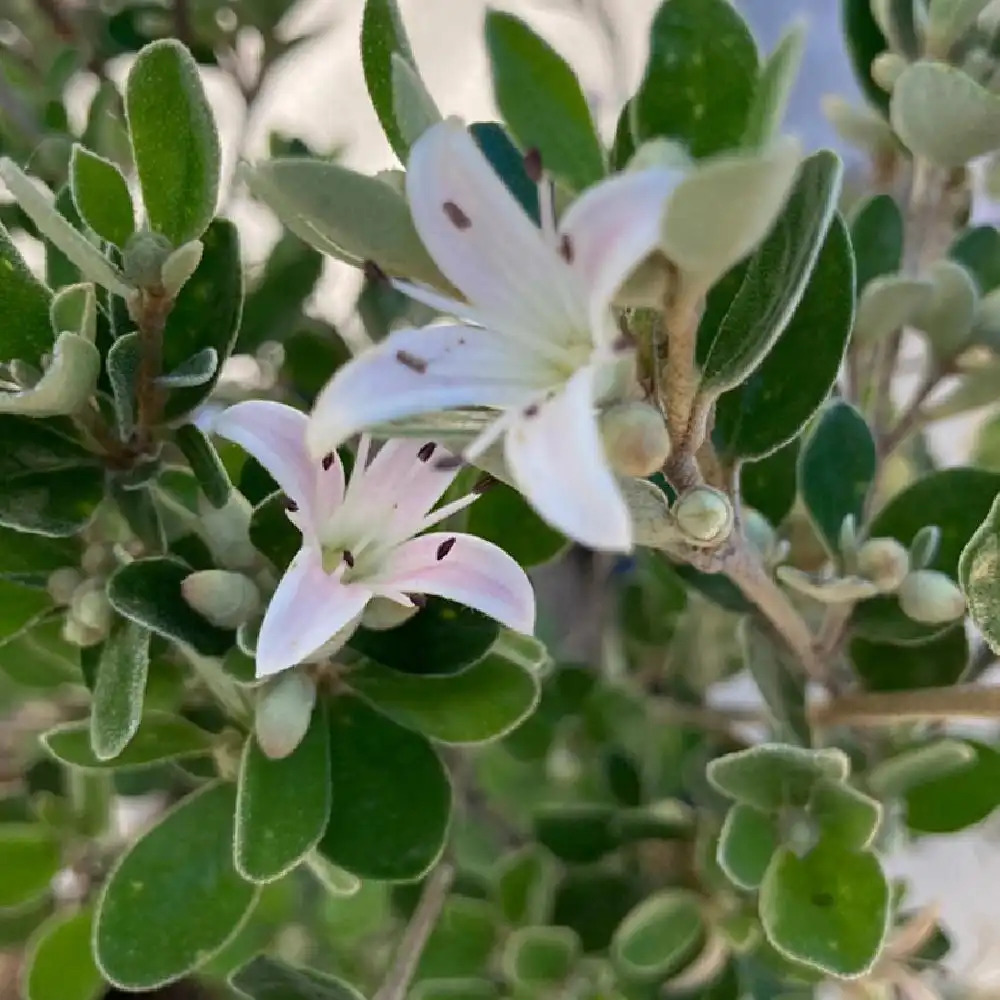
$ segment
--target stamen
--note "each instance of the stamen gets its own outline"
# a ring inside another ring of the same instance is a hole
[[[564,233],[561,237],[559,247],[559,253],[568,264],[572,264],[574,259],[575,252],[573,243],[569,235]]]
[[[538,415],[540,408],[538,404],[533,403],[525,407],[523,411],[524,416],[528,418],[532,418]]]
[[[536,148],[532,148],[524,155],[523,162],[525,171],[531,181],[537,185],[542,182],[543,174],[543,162],[540,151]]]
[[[332,451],[324,456],[321,462],[322,468],[324,471],[328,471],[333,465],[335,458],[335,454]]]
[[[398,350],[396,353],[396,358],[401,364],[419,374],[425,373],[427,369],[427,361],[416,356],[411,353],[404,350]]]
[[[343,560],[346,564],[348,568],[354,568],[355,564],[355,560],[352,552],[348,550],[343,550]]]
[[[466,495],[430,512],[423,518],[415,532],[418,534],[460,512],[476,501],[479,495],[474,492]]]
[[[435,442],[427,442],[418,450],[417,455],[418,459],[422,462],[427,462],[432,456],[437,447]]]
[[[428,603],[428,599],[427,595],[418,593],[414,593],[406,595],[417,608],[422,609],[426,607]]]
[[[390,279],[384,270],[373,260],[366,260],[363,264],[363,272],[364,276],[369,282],[377,284],[383,284],[388,283]]]
[[[440,561],[444,559],[453,548],[457,540],[455,537],[451,537],[440,544],[437,550],[436,555],[437,560]]]
[[[472,223],[469,217],[455,202],[447,201],[442,206],[445,213],[451,223],[459,230],[465,230],[471,227]]]
[[[283,503],[286,510],[290,512],[294,512],[298,511],[299,507],[298,503],[290,497],[285,496],[283,500]]]

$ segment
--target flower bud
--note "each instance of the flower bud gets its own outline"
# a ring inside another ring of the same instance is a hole
[[[170,298],[175,298],[188,279],[194,274],[201,261],[204,247],[200,240],[192,240],[172,251],[162,263],[161,278],[164,291]]]
[[[885,51],[876,56],[871,65],[871,76],[881,89],[891,94],[896,81],[908,65],[906,60],[895,52]]]
[[[102,642],[106,636],[104,632],[90,628],[78,621],[73,616],[68,616],[63,620],[62,633],[62,638],[69,644],[82,648],[92,647]]]
[[[369,602],[364,611],[361,621],[363,627],[374,630],[387,630],[397,627],[415,615],[419,610],[418,606],[407,607],[395,601],[382,597],[376,596]]]
[[[932,570],[921,570],[909,574],[900,587],[898,593],[900,607],[907,616],[914,621],[930,625],[943,624],[960,619],[965,613],[965,598],[958,586],[945,574]]]
[[[104,581],[89,579],[79,585],[74,592],[70,602],[70,616],[86,628],[106,635],[110,627],[113,616],[112,608],[106,594]]]
[[[243,495],[236,490],[232,490],[228,499],[222,508],[215,508],[203,496],[199,496],[199,515],[203,538],[218,563],[227,569],[240,570],[252,568],[259,558],[250,538],[249,530],[252,513],[252,507]]]
[[[872,581],[882,593],[891,593],[897,590],[909,572],[910,567],[908,550],[894,538],[875,538],[863,543],[857,555],[857,570],[860,575]]]
[[[193,573],[185,578],[181,586],[182,595],[188,604],[211,623],[221,628],[234,629],[248,620],[260,607],[260,593],[252,580],[240,573],[229,572],[224,570],[213,569]]]
[[[308,728],[317,695],[314,680],[301,670],[292,669],[279,674],[261,693],[257,705],[254,723],[254,730],[259,746],[269,759],[279,759],[289,756],[301,742]]]
[[[113,549],[111,545],[95,542],[85,547],[81,560],[81,567],[86,576],[96,576],[112,568],[114,563]]]
[[[702,545],[716,545],[726,540],[732,531],[734,515],[730,500],[721,492],[709,486],[699,486],[680,497],[672,509],[675,522],[691,544]]]
[[[639,478],[651,475],[662,467],[670,453],[670,440],[664,418],[658,409],[646,402],[631,401],[616,404],[604,411],[600,418],[601,434],[606,455],[615,471],[623,475]]]
[[[127,282],[139,288],[161,289],[163,283],[162,268],[173,249],[171,242],[161,234],[149,231],[140,231],[130,237],[123,251],[123,269]]]
[[[72,599],[73,595],[84,579],[83,574],[75,567],[62,567],[52,572],[47,581],[47,591],[57,605],[68,605]]]

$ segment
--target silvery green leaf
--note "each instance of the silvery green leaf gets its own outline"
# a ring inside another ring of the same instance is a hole
[[[892,51],[886,51],[879,54],[873,61],[871,67],[871,75],[873,79],[886,93],[891,94],[898,79],[909,64],[905,58]]]
[[[391,56],[392,90],[393,113],[399,130],[408,145],[412,145],[431,126],[442,120],[441,114],[411,62],[394,51]]]
[[[790,566],[779,566],[776,571],[778,578],[789,587],[819,602],[826,604],[848,603],[866,599],[878,595],[878,588],[870,581],[861,577],[851,576],[839,578],[823,579]]]
[[[950,358],[961,351],[969,342],[977,306],[978,292],[973,278],[962,265],[943,258],[930,266],[928,276],[934,289],[930,299],[919,308],[913,316],[913,325],[926,333],[933,353],[940,358]]]
[[[139,334],[134,331],[117,338],[109,350],[106,361],[107,374],[111,387],[119,435],[123,441],[128,440],[132,435],[135,425],[135,385],[140,363],[141,349]]]
[[[822,101],[822,108],[825,115],[843,141],[874,156],[882,157],[899,149],[899,141],[889,124],[876,112],[867,106],[857,107],[837,95],[826,95]]]
[[[863,345],[873,345],[911,322],[918,311],[929,304],[933,296],[933,286],[929,281],[911,278],[900,274],[892,274],[874,278],[865,287],[860,297],[853,336],[856,344]]]
[[[202,259],[204,248],[204,244],[199,240],[192,240],[173,250],[162,263],[160,275],[164,290],[169,297],[175,298],[188,279],[195,273]]]
[[[389,275],[402,275],[443,288],[449,286],[420,240],[413,223],[405,198],[386,183],[334,163],[301,157],[271,160],[245,170],[244,174],[251,192],[270,206],[286,226],[319,251],[358,266],[367,261],[374,261]]]
[[[0,413],[29,415],[35,417],[47,417],[73,414],[86,404],[93,394],[100,372],[100,354],[90,341],[74,333],[64,332],[57,337],[51,361],[38,382],[31,388],[13,391],[0,390]]]
[[[722,156],[704,162],[679,184],[668,204],[662,222],[661,250],[695,285],[706,288],[753,249],[767,233],[784,204],[796,175],[801,158],[801,148],[797,141],[785,137],[763,152]]]
[[[79,268],[83,275],[118,295],[128,296],[132,290],[122,275],[85,236],[70,225],[54,208],[54,197],[47,187],[24,174],[13,161],[6,157],[0,159],[0,176],[21,208],[29,217],[42,235]]]
[[[930,54],[945,57],[952,45],[962,37],[970,28],[974,27],[980,16],[992,0],[929,0],[928,13],[925,29],[927,50]]]
[[[791,93],[801,62],[805,39],[805,29],[802,22],[796,22],[791,26],[762,66],[755,93],[748,114],[747,126],[743,142],[747,148],[763,147],[772,141],[783,120]]]
[[[93,344],[95,339],[97,314],[96,305],[96,291],[92,283],[81,283],[64,287],[54,293],[50,306],[50,317],[54,334],[69,332],[77,334]]]
[[[157,384],[170,389],[198,386],[207,383],[215,373],[218,367],[218,353],[215,348],[209,347],[199,351],[171,372],[159,376],[156,380]]]
[[[913,64],[900,76],[893,91],[890,108],[893,127],[901,139],[911,151],[942,167],[959,167],[971,160],[1000,148],[1000,98],[991,93],[962,71],[942,63],[920,61]]]

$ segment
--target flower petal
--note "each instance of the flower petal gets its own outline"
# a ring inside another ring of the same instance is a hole
[[[590,188],[568,208],[560,224],[560,231],[569,241],[572,252],[572,265],[581,277],[589,293],[591,326],[596,336],[617,337],[617,329],[609,323],[608,310],[614,296],[624,282],[659,245],[663,212],[670,195],[685,175],[680,170],[656,167],[638,171],[621,173]]]
[[[253,400],[235,404],[214,419],[211,431],[238,444],[248,452],[268,471],[288,497],[296,502],[309,525],[316,524],[324,508],[341,500],[344,487],[343,471],[339,458],[335,453],[326,470],[307,454],[305,438],[308,419],[306,414],[278,402]],[[321,473],[325,482],[320,486],[318,478]]]
[[[554,372],[523,347],[488,330],[459,325],[440,325],[417,329],[400,329],[338,370],[318,397],[305,434],[309,450],[316,457],[337,446],[353,434],[375,424],[457,406],[470,405],[501,407],[524,404],[557,379]]]
[[[365,582],[387,593],[416,593],[440,596],[478,610],[511,628],[524,633],[533,633],[535,618],[535,598],[530,582],[523,569],[499,547],[478,537],[461,533],[433,532],[403,543],[391,553],[377,577]]]
[[[505,439],[505,455],[508,467],[517,487],[542,517],[569,537],[591,548],[612,551],[629,551],[633,543],[631,518],[614,476],[608,465],[594,413],[593,392],[594,368],[585,368],[577,372],[560,392],[541,405],[532,415],[524,414],[510,428]]]
[[[586,328],[586,294],[565,263],[511,195],[466,129],[454,119],[437,124],[424,132],[411,151],[405,182],[413,218],[421,239],[444,274],[499,329],[510,327],[563,343]]]
[[[256,660],[258,678],[268,676],[298,664],[317,651],[341,630],[358,617],[373,594],[365,585],[345,584],[339,578],[323,571],[321,550],[312,546],[303,546],[282,578],[267,608],[257,641]]]

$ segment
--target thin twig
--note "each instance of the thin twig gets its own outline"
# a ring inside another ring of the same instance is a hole
[[[404,933],[391,966],[373,1000],[404,1000],[424,948],[439,918],[454,879],[455,871],[450,863],[440,863],[431,873],[425,885],[419,902]]]
[[[951,687],[930,688],[893,692],[873,692],[844,695],[817,709],[814,714],[817,723],[824,726],[844,725],[861,726],[878,726],[920,721],[940,721],[959,718],[1000,719],[1000,688],[976,685],[960,685]]]

